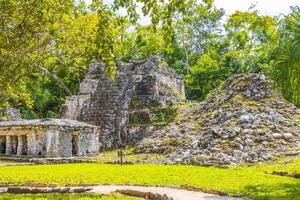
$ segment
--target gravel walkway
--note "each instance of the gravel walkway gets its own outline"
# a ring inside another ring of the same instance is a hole
[[[126,190],[136,191],[145,193],[149,192],[155,194],[165,195],[174,200],[241,200],[241,198],[236,198],[232,197],[222,196],[200,192],[192,191],[181,189],[170,188],[164,187],[153,187],[133,186],[122,186],[107,185],[103,186],[95,186],[91,192],[106,194],[113,192],[119,191]]]
[[[108,194],[114,192],[118,192],[127,195],[132,196],[132,194],[148,194],[150,193],[154,195],[158,194],[162,196],[166,196],[170,199],[175,200],[242,200],[242,198],[238,198],[225,196],[220,196],[215,194],[211,194],[202,192],[185,190],[186,189],[180,189],[164,187],[157,187],[135,186],[131,186],[104,185],[100,186],[96,186],[74,187],[57,187],[53,188],[39,187],[35,188],[35,187],[21,187],[14,186],[11,188],[0,188],[0,194],[4,192],[15,193],[47,193],[62,192],[60,191],[67,192],[90,192],[102,194]],[[135,197],[141,197],[140,195]]]

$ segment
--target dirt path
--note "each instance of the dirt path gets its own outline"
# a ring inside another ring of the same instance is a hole
[[[242,198],[236,198],[232,197],[222,196],[200,192],[191,191],[182,189],[169,188],[165,187],[155,187],[133,186],[122,186],[106,185],[104,186],[95,186],[91,192],[93,192],[105,194],[113,192],[119,191],[124,194],[122,191],[135,191],[144,193],[148,193],[164,195],[175,200],[237,200]]]
[[[16,187],[16,186],[9,188],[0,188],[0,194],[5,192],[12,193],[47,193],[62,192],[60,193],[67,192],[90,192],[102,194],[108,194],[113,192],[117,192],[121,193],[125,195],[139,197],[145,197],[145,195],[157,195],[164,196],[164,199],[181,200],[242,200],[242,198],[238,198],[225,196],[220,196],[215,194],[211,194],[202,192],[185,190],[186,189],[180,189],[164,187],[157,187],[135,186],[128,186],[106,185],[98,186],[74,187],[62,187],[48,188],[36,187],[38,188],[30,187]]]

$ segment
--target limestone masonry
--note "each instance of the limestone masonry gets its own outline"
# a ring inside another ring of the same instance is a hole
[[[133,62],[126,64],[119,63],[114,80],[108,77],[104,72],[104,68],[103,64],[96,64],[92,65],[86,77],[80,85],[80,91],[79,95],[68,97],[65,104],[62,109],[62,118],[78,120],[99,126],[101,131],[100,141],[100,145],[103,149],[114,147],[120,138],[124,137],[125,125],[135,120],[129,116],[142,116],[145,118],[149,118],[151,107],[157,107],[175,105],[185,99],[183,79],[181,76],[175,74],[173,70],[161,62],[157,58],[153,57],[151,59],[143,61]]]
[[[91,155],[108,148],[115,148],[119,141],[127,135],[125,125],[136,119],[135,116],[140,116],[142,120],[150,119],[151,114],[150,109],[153,107],[158,107],[174,105],[185,99],[183,80],[181,76],[177,75],[169,68],[154,57],[148,60],[128,63],[128,64],[119,63],[114,80],[113,80],[104,73],[104,68],[103,64],[95,64],[91,65],[88,73],[80,86],[80,91],[78,95],[70,96],[66,98],[65,105],[62,106],[61,111],[62,119],[54,119],[22,120],[18,110],[9,108],[6,112],[10,121],[4,121],[0,122],[0,154],[22,156],[20,155],[50,157],[65,157]],[[139,135],[135,138],[127,138],[128,144],[134,144],[143,138]]]
[[[80,85],[79,95],[68,96],[60,111],[61,119],[21,120],[19,111],[12,108],[7,110],[10,121],[0,121],[0,154],[51,157],[64,157],[92,155],[104,150],[115,148],[121,144],[135,146],[135,153],[157,153],[167,155],[157,162],[169,164],[226,165],[249,163],[267,162],[279,156],[300,155],[300,112],[294,105],[286,101],[272,89],[273,83],[264,76],[257,74],[240,74],[229,78],[202,103],[189,103],[185,101],[183,78],[175,73],[155,56],[147,60],[127,63],[119,63],[113,80],[105,74],[103,63],[90,65],[89,71]]]
[[[207,99],[199,104],[189,105],[181,107],[179,120],[176,120],[167,126],[155,131],[136,145],[136,151],[139,153],[143,152],[148,153],[162,153],[167,155],[161,162],[169,164],[223,165],[264,162],[269,161],[276,157],[283,156],[300,155],[300,112],[295,106],[285,100],[272,89],[273,83],[264,76],[256,74],[240,74],[231,77],[227,80],[220,87],[213,91]]]
[[[89,124],[72,120],[58,119],[40,119],[36,120],[6,121],[0,122],[0,154],[22,156],[20,155],[51,157],[61,157],[80,156],[94,154],[98,153],[99,149],[98,139],[99,137],[99,131],[97,127]]]

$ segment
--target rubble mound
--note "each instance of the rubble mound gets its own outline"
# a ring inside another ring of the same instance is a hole
[[[288,155],[296,155],[300,153],[300,113],[295,106],[285,100],[272,89],[273,83],[264,76],[256,74],[240,74],[231,77],[227,80],[208,97],[206,101],[196,105],[185,106],[179,110],[179,119],[170,124],[166,127],[155,132],[149,137],[142,140],[136,147],[136,152],[155,153],[162,153],[168,155],[160,162],[168,164],[185,164],[208,165],[239,165],[245,163],[255,163],[265,161],[270,161],[276,157]]]

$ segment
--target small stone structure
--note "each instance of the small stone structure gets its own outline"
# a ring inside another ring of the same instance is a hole
[[[98,127],[78,121],[61,119],[40,119],[36,120],[5,121],[0,122],[0,154],[7,155],[15,155],[19,156],[23,155],[49,157],[62,157],[79,156],[95,154],[99,152],[99,145],[98,141],[99,135],[99,131]]]
[[[99,126],[101,130],[102,145],[109,148],[121,138],[125,129],[126,124],[130,123],[130,116],[143,116],[147,118],[150,114],[149,110],[151,107],[168,106],[177,104],[185,99],[184,85],[182,77],[174,73],[174,71],[161,62],[155,56],[150,59],[145,61],[131,62],[127,64],[119,63],[115,76],[113,80],[104,73],[104,68],[103,64],[95,64],[90,66],[90,70],[80,86],[80,90],[79,95],[67,97],[66,102],[61,111],[62,118],[78,120]]]

